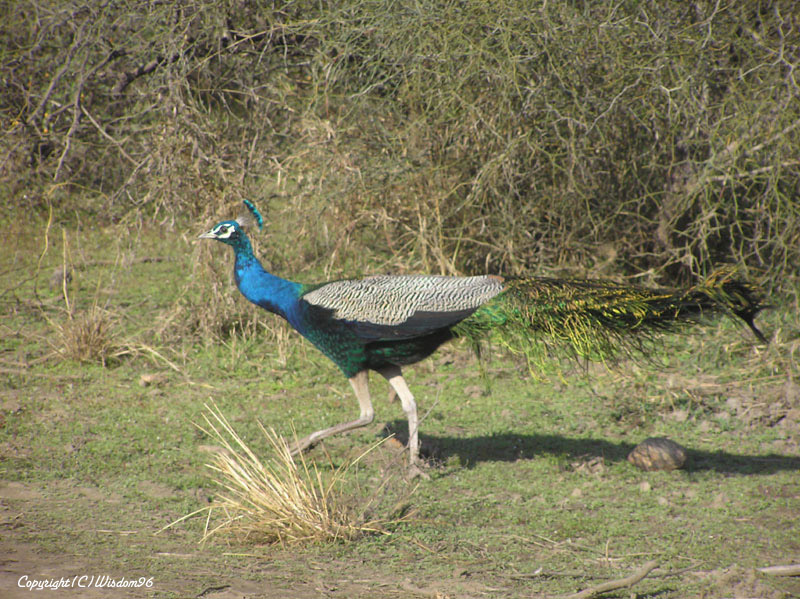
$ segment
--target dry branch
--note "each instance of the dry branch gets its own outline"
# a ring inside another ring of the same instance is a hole
[[[624,578],[609,581],[584,590],[574,594],[564,596],[563,599],[588,599],[607,592],[632,586],[636,584],[648,575],[658,564],[654,559],[646,563],[638,570],[629,576]]]
[[[792,564],[788,565],[778,565],[765,567],[756,569],[759,572],[773,576],[800,576],[800,564]]]
[[[161,56],[154,58],[145,64],[140,65],[136,68],[132,70],[120,73],[117,82],[111,90],[112,95],[118,96],[133,82],[137,79],[154,71],[160,66],[165,66],[173,63],[181,58],[182,53],[175,53],[169,58]]]

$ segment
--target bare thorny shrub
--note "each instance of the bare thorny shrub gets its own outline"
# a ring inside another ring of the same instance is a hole
[[[9,126],[3,140],[2,173],[17,203],[34,206],[56,183],[94,191],[102,207],[119,214],[142,210],[149,214],[208,213],[226,194],[241,195],[246,172],[266,170],[260,161],[268,160],[277,135],[287,134],[282,123],[287,107],[279,98],[286,85],[279,77],[265,78],[278,62],[290,69],[290,61],[265,50],[282,43],[281,13],[240,6],[238,2],[218,3],[151,3],[134,0],[126,2],[50,3],[33,1],[14,4],[7,20],[2,65],[7,92],[2,107],[4,120]],[[226,18],[235,12],[240,28],[226,28]],[[258,119],[242,118],[263,102]],[[264,70],[251,68],[259,61]]]
[[[668,4],[657,7],[637,2],[597,3],[580,10],[563,3],[548,3],[543,11],[524,11],[518,2],[448,6],[440,12],[373,11],[357,3],[340,16],[339,27],[349,18],[370,34],[355,38],[333,70],[344,86],[356,78],[350,65],[380,64],[380,79],[369,82],[382,91],[360,102],[396,120],[380,124],[397,135],[396,143],[384,142],[383,149],[403,158],[406,168],[387,175],[376,166],[363,168],[375,190],[397,184],[390,211],[406,241],[422,230],[428,232],[415,254],[433,246],[462,270],[530,271],[540,265],[598,267],[609,257],[618,270],[653,270],[653,279],[672,282],[710,272],[719,262],[734,262],[765,274],[772,284],[797,273],[796,250],[800,232],[800,204],[797,199],[800,170],[800,106],[795,68],[800,60],[800,32],[790,3],[773,2],[723,7],[718,3]]]
[[[80,188],[96,213],[171,221],[187,214],[208,225],[248,196],[270,212],[270,259],[287,275],[322,271],[328,277],[368,268],[449,272],[531,272],[545,267],[607,275],[643,274],[649,282],[676,283],[708,274],[721,263],[733,262],[772,288],[793,288],[800,262],[800,114],[796,68],[800,60],[800,30],[792,0],[745,3],[542,3],[538,9],[523,1],[447,3],[430,0],[409,8],[354,0],[323,7],[311,1],[52,3],[29,0],[12,5],[0,58],[5,88],[0,116],[7,125],[0,146],[3,189],[17,206],[37,208],[46,194],[67,206],[70,192]],[[196,330],[230,330],[237,313],[213,288],[221,279],[195,272],[196,292],[214,300],[208,323],[196,322]]]

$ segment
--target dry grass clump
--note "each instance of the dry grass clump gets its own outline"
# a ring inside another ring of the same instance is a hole
[[[162,366],[166,366],[175,371],[179,371],[179,367],[161,353],[158,349],[125,336],[119,331],[119,319],[113,312],[95,304],[84,310],[69,310],[65,319],[60,322],[47,318],[51,328],[55,333],[55,341],[47,339],[56,355],[62,358],[84,363],[98,363],[105,367],[125,356],[142,356]]]
[[[407,516],[388,518],[373,515],[376,493],[364,500],[353,498],[343,491],[345,480],[355,465],[376,446],[338,467],[321,467],[301,455],[296,462],[290,452],[288,442],[274,431],[258,424],[270,448],[270,455],[263,459],[256,455],[233,428],[217,407],[206,405],[207,414],[203,413],[204,425],[197,425],[219,445],[209,464],[214,481],[221,489],[210,506],[188,515],[171,525],[202,512],[208,512],[203,541],[218,533],[229,533],[243,542],[292,544],[310,542],[350,541],[368,534],[388,534],[387,526],[403,521]],[[220,523],[212,524],[218,514],[221,518]]]
[[[57,320],[48,315],[43,303],[39,303],[43,316],[55,334],[54,338],[48,337],[47,342],[58,356],[80,362],[95,362],[106,366],[109,360],[127,352],[118,338],[117,328],[118,320],[113,313],[100,305],[98,293],[95,293],[94,301],[86,308],[78,308],[70,291],[72,278],[72,269],[66,232],[62,229],[62,264],[54,273],[50,280],[51,287],[60,287],[63,304],[61,311],[64,315],[63,319]],[[40,264],[49,246],[49,223],[44,236],[44,249],[40,257]]]
[[[126,352],[118,341],[115,329],[115,319],[113,314],[97,305],[93,305],[89,308],[75,313],[70,312],[63,322],[51,322],[59,340],[54,346],[60,356],[80,362],[98,362],[106,367],[108,361]]]
[[[103,290],[104,279],[97,279],[93,295],[86,297],[80,290],[80,285],[74,279],[75,265],[72,259],[66,230],[62,230],[62,248],[61,265],[55,268],[50,278],[49,285],[51,290],[60,289],[61,306],[56,305],[58,298],[43,299],[38,293],[35,286],[33,291],[39,313],[49,327],[48,334],[44,334],[44,344],[52,349],[47,359],[54,358],[72,360],[83,363],[98,363],[106,367],[109,363],[125,356],[142,356],[162,366],[166,365],[174,371],[179,371],[179,367],[151,345],[126,332],[123,325],[124,318],[123,313],[109,309],[110,301],[102,298],[107,292]],[[37,277],[42,267],[42,263],[50,247],[50,229],[52,222],[52,209],[43,236],[44,245],[36,268]],[[122,261],[119,253],[111,265],[109,276],[112,282]],[[82,267],[93,265],[84,261]],[[104,265],[101,260],[93,264]]]

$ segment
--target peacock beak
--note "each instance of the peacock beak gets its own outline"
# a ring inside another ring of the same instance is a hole
[[[198,239],[216,239],[216,236],[213,230],[211,230],[198,236]]]

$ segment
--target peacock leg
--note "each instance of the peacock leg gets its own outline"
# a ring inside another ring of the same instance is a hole
[[[301,452],[328,437],[343,432],[368,425],[374,420],[374,412],[370,398],[368,386],[368,372],[365,370],[350,378],[349,381],[354,391],[359,402],[360,410],[360,415],[358,419],[340,424],[326,429],[319,430],[296,442],[291,449],[291,453],[294,455]]]
[[[389,393],[388,396],[388,403],[393,403],[398,397],[398,395],[394,387],[390,387]]]
[[[412,477],[421,476],[428,478],[426,474],[420,469],[419,448],[417,407],[413,396],[408,387],[402,375],[400,367],[396,366],[391,366],[378,371],[381,375],[385,377],[400,399],[404,411],[408,419],[409,435],[408,447],[409,451],[409,469]]]

